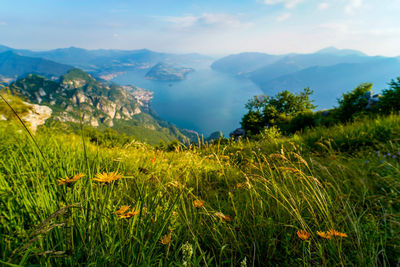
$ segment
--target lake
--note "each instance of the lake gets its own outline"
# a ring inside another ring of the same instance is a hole
[[[121,85],[132,85],[146,89],[154,92],[154,98],[151,103],[152,107],[162,119],[169,121],[179,127],[194,130],[206,136],[215,131],[222,131],[226,137],[232,131],[240,126],[240,121],[242,117],[246,112],[245,105],[249,99],[256,95],[263,94],[258,86],[248,79],[236,77],[215,71],[210,68],[195,71],[188,76],[186,80],[173,82],[146,80],[144,77],[147,71],[132,71],[119,76],[111,81]]]

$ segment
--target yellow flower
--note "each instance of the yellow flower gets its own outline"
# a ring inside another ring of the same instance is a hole
[[[304,230],[301,230],[297,232],[298,237],[303,240],[308,240],[310,238],[310,234]]]
[[[346,233],[342,233],[337,231],[333,229],[329,230],[328,232],[331,236],[338,237],[347,237],[347,234]]]
[[[164,245],[166,245],[170,243],[172,239],[172,230],[170,230],[169,234],[164,235],[160,240],[160,242]]]
[[[194,207],[199,208],[203,207],[204,205],[204,201],[200,200],[194,200],[193,203]]]
[[[117,215],[121,218],[130,218],[134,216],[139,214],[140,212],[140,210],[134,209],[133,210],[123,214]]]
[[[128,206],[124,205],[126,206],[121,206],[118,210],[113,213],[119,215],[120,215],[128,211],[130,207],[131,206]]]
[[[141,210],[133,208],[131,209],[133,210],[129,211],[130,206],[121,206],[121,208],[113,213],[119,216],[119,218],[130,218],[134,216],[139,214]],[[143,208],[143,213],[144,213],[148,210],[145,208]]]
[[[123,176],[116,172],[110,172],[108,173],[104,172],[102,173],[98,173],[95,178],[93,178],[94,181],[101,182],[103,184],[109,183],[116,180],[120,179]]]
[[[318,235],[323,238],[328,239],[332,239],[332,236],[329,232],[317,231],[317,235]]]
[[[221,219],[222,220],[226,220],[224,221],[231,222],[232,220],[232,218],[230,216],[226,215],[221,212],[216,212],[215,215],[217,217]]]
[[[58,185],[64,185],[62,184],[72,183],[77,181],[86,175],[84,174],[76,174],[76,175],[70,178],[67,177],[63,179],[64,178],[60,178],[58,181]]]

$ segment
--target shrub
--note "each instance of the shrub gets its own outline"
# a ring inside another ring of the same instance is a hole
[[[369,83],[362,83],[352,91],[348,93],[344,93],[341,99],[338,100],[339,106],[337,110],[338,119],[343,122],[351,120],[355,115],[364,112],[366,107],[368,103],[368,99],[366,97],[366,93],[371,91],[373,84]]]
[[[388,114],[388,113],[400,110],[400,77],[399,77],[395,79],[397,80],[393,80],[389,83],[390,87],[391,88],[383,90],[381,99],[378,103],[378,108],[380,112]]]

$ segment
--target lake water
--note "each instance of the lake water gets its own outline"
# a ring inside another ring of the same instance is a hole
[[[157,112],[160,117],[182,128],[191,129],[203,134],[207,137],[212,132],[221,130],[226,137],[232,131],[240,126],[240,120],[246,111],[244,106],[250,98],[263,93],[254,83],[247,79],[236,77],[208,69],[197,70],[189,75],[186,80],[174,82],[156,81],[144,79],[145,71],[136,71],[128,72],[112,80],[121,85],[132,85],[146,89],[154,92],[154,97],[151,103],[152,108]]]

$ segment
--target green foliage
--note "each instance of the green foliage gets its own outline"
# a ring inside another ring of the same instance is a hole
[[[383,90],[382,95],[378,104],[378,109],[382,112],[386,114],[388,114],[395,111],[400,111],[400,77],[399,77],[395,79],[397,80],[392,80],[389,84],[390,88],[388,89]]]
[[[340,121],[344,122],[352,119],[356,115],[365,112],[368,101],[366,97],[366,93],[371,91],[373,84],[369,83],[363,83],[357,87],[352,91],[348,93],[344,93],[341,99],[338,100],[339,105],[337,109],[337,114]]]
[[[84,132],[85,136],[89,137],[90,142],[92,142],[96,144],[108,147],[121,147],[130,143],[134,140],[135,140],[132,136],[128,136],[124,133],[120,133],[112,129],[108,128],[107,128],[103,131],[98,130],[94,128],[89,127],[85,127],[85,131]]]
[[[12,106],[15,112],[19,115],[24,115],[32,109],[32,107],[28,105],[19,97],[15,95],[11,94],[7,87],[0,90],[0,92],[1,96]],[[3,99],[0,99],[0,115],[2,115],[8,120],[12,120],[15,116],[13,112],[6,103]]]
[[[258,111],[254,111],[250,110],[243,116],[241,123],[241,127],[247,131],[250,131],[251,134],[255,134],[261,131],[264,127],[263,118],[262,114]]]
[[[369,103],[367,93],[372,94],[372,83],[365,83],[361,84],[351,91],[342,95],[338,102],[339,106],[333,109],[324,111],[312,112],[314,107],[309,99],[312,92],[307,88],[299,94],[295,95],[287,91],[280,92],[275,97],[263,96],[256,96],[245,105],[248,111],[243,117],[241,122],[242,128],[246,129],[251,134],[258,134],[264,127],[277,126],[285,134],[292,134],[310,128],[321,126],[329,127],[343,123],[359,120],[365,117],[373,118],[381,114],[387,114],[400,111],[400,77],[390,82],[390,88],[383,90],[382,96],[377,103],[368,107]]]
[[[241,122],[242,128],[254,134],[258,132],[263,128],[275,125],[279,127],[288,123],[292,118],[297,116],[300,114],[311,112],[315,107],[309,97],[313,92],[308,88],[306,88],[298,94],[294,94],[286,90],[279,93],[274,97],[264,96],[256,96],[245,105],[248,110],[248,113],[244,115]]]

